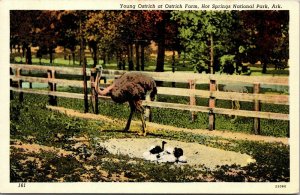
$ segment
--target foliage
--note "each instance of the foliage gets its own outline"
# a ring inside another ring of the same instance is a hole
[[[213,72],[219,69],[217,68],[216,63],[212,65],[215,67],[210,67],[214,60],[219,58],[223,55],[230,51],[234,45],[230,44],[233,37],[231,37],[235,21],[232,12],[224,11],[187,11],[183,12],[179,11],[174,11],[171,18],[179,23],[179,35],[188,57],[194,65],[196,70],[201,73],[203,69],[212,73],[211,68],[213,68]]]
[[[279,11],[275,10],[269,11],[260,11],[256,10],[251,12],[245,11],[240,12],[240,16],[243,26],[250,38],[248,40],[248,46],[246,54],[249,62],[254,63],[258,61],[261,61],[263,68],[261,73],[266,73],[267,69],[267,64],[274,62],[280,64],[287,63],[289,56],[289,45],[288,47],[289,39],[289,15],[288,11]]]
[[[221,65],[223,69],[222,72],[227,73],[225,74],[230,74],[232,75],[234,73],[235,69],[235,59],[234,61],[235,55],[225,55],[221,57],[220,58],[220,65]]]
[[[183,52],[189,62],[194,65],[194,70],[198,72],[215,72],[220,70],[220,58],[225,55],[235,55],[235,71],[238,73],[243,61],[254,63],[261,61],[263,68],[263,73],[266,73],[267,64],[274,64],[276,69],[288,67],[289,28],[288,24],[289,18],[288,11],[265,10],[260,11],[170,11],[144,10],[140,11],[122,10],[106,10],[72,11],[74,10],[54,11],[26,10],[11,10],[10,15],[10,40],[11,54],[15,48],[20,53],[22,47],[23,55],[26,59],[26,63],[31,64],[31,46],[39,46],[37,55],[40,59],[47,53],[50,57],[50,64],[53,63],[53,54],[56,46],[64,46],[64,54],[68,48],[73,56],[73,65],[75,65],[75,55],[76,47],[82,44],[80,51],[88,45],[93,57],[93,66],[99,63],[100,58],[104,64],[113,56],[117,57],[117,63],[124,60],[127,55],[128,63],[133,61],[134,55],[136,60],[136,70],[140,70],[140,60],[142,65],[141,69],[144,70],[145,48],[153,41],[158,45],[155,71],[164,71],[165,49],[177,51],[179,55]],[[133,45],[136,51],[140,49],[140,53],[133,54]]]
[[[261,60],[263,67],[263,73],[266,73],[266,67],[268,63],[272,62],[280,67],[286,67],[288,56],[288,12],[284,11],[217,11],[172,11],[172,18],[179,23],[179,36],[188,55],[187,56],[195,66],[195,71],[201,72],[203,71],[212,72],[210,66],[213,62],[215,72],[219,70],[218,63],[220,59],[223,55],[235,55],[235,71],[238,72],[242,62],[248,62],[255,63]]]

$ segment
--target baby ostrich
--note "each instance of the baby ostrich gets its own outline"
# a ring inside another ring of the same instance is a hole
[[[183,150],[184,149],[175,147],[173,153],[176,158],[176,159],[177,164],[179,161],[179,159],[182,155],[183,157]]]
[[[153,78],[150,77],[141,73],[135,72],[127,72],[122,75],[117,79],[109,86],[102,91],[99,87],[99,83],[102,73],[102,68],[100,68],[100,72],[98,72],[96,77],[95,84],[96,82],[95,88],[97,93],[104,96],[109,95],[114,102],[119,103],[129,102],[130,108],[130,114],[126,125],[124,131],[128,131],[130,127],[132,116],[135,111],[139,112],[141,117],[143,134],[145,137],[146,133],[146,126],[144,117],[143,112],[144,114],[144,109],[142,105],[142,100],[145,100],[146,96],[150,93],[150,99],[153,101],[157,92],[156,84]]]
[[[164,151],[164,145],[168,142],[162,141],[162,147],[158,146],[158,145],[154,147],[151,147],[151,150],[149,152],[152,154],[158,154]]]
[[[246,87],[241,85],[224,85],[223,90],[223,91],[228,92],[235,92],[244,93],[248,93],[248,91]],[[238,100],[234,100],[230,101],[232,102],[232,109],[234,109],[239,110],[240,108],[240,104]],[[236,120],[237,116],[236,114],[233,119],[232,120],[232,121]]]

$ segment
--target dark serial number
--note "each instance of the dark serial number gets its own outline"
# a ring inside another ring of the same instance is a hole
[[[26,187],[25,184],[26,183],[19,183],[18,187],[22,188],[25,187]]]
[[[275,188],[286,188],[286,185],[275,185]]]

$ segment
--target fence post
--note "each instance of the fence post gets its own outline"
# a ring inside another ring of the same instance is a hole
[[[145,106],[145,110],[144,115],[145,120],[151,122],[152,118],[152,116],[150,106]],[[147,94],[145,100],[147,101],[151,101],[150,94]]]
[[[56,91],[56,83],[52,83],[54,82],[50,80],[55,79],[55,70],[48,70],[47,73],[48,78],[48,82],[49,90],[53,92]],[[55,106],[57,105],[57,97],[53,95],[49,95],[49,104]]]
[[[260,119],[258,118],[254,118],[254,133],[256,134],[260,134]],[[260,91],[260,83],[254,83],[253,89],[253,93],[256,94],[258,94]],[[254,111],[260,111],[260,102],[259,100],[255,100],[254,103]]]
[[[16,71],[16,76],[18,79],[18,87],[21,91],[22,87],[22,80],[20,79],[21,73],[21,68],[17,68]],[[23,92],[20,91],[19,94],[19,101],[22,102],[23,102]]]
[[[83,65],[83,84],[84,100],[84,113],[87,113],[88,111],[88,102],[87,87],[87,83],[86,68],[87,62],[86,58],[84,58]]]
[[[96,92],[95,87],[96,83],[95,83],[97,71],[96,72],[96,68],[92,68],[91,71],[91,75],[90,79],[91,83],[91,92],[92,94],[91,99],[93,111],[96,115],[97,114],[99,113],[98,106],[98,94]]]
[[[216,100],[215,97],[212,96],[212,92],[216,91],[216,81],[211,79],[210,80],[210,85],[209,85],[211,96],[210,94],[209,102],[209,106],[210,110],[209,115],[209,130],[214,130],[215,128],[215,114],[213,112],[213,108],[215,108],[215,104]]]
[[[196,87],[195,80],[189,80],[189,87],[191,91],[191,92],[195,91],[195,85]],[[190,98],[190,105],[192,106],[196,105],[196,99],[195,95],[191,93]],[[193,110],[191,113],[191,118],[194,123],[196,116],[196,114]]]
[[[29,82],[29,88],[32,89],[32,82]],[[31,70],[28,71],[29,75],[31,74]]]

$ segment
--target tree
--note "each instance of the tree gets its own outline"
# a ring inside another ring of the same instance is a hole
[[[282,61],[287,61],[288,57],[289,27],[289,11],[279,11],[271,10],[269,11],[243,11],[240,13],[243,24],[243,28],[247,29],[248,32],[251,37],[251,41],[250,46],[247,50],[248,56],[253,60],[250,62],[254,63],[261,60],[262,68],[262,73],[266,73],[267,69],[267,65],[270,63],[274,63]]]
[[[40,16],[41,12],[41,11],[34,10],[36,11],[30,10],[11,10],[10,13],[10,29],[11,45],[13,44],[18,45],[19,49],[22,44],[23,57],[24,55],[27,64],[32,64],[32,58],[31,49],[32,45],[36,45],[38,38],[36,35],[40,32],[35,28],[37,24],[38,21],[36,19]]]
[[[119,11],[91,11],[88,15],[84,30],[85,37],[93,48],[94,54],[96,55],[98,49],[102,53],[102,57],[105,65],[105,59],[107,54],[112,54],[119,50],[122,46],[123,40],[121,40],[121,24],[124,19],[121,15]],[[94,55],[94,65],[95,65],[96,58]]]
[[[58,38],[57,43],[65,48],[67,48],[71,50],[73,62],[73,65],[75,65],[75,56],[76,46],[80,44],[78,34],[79,36],[79,11],[73,11],[68,10],[64,11],[59,11],[57,14],[58,23],[57,26]]]
[[[46,48],[50,58],[50,64],[54,63],[53,62],[53,53],[55,53],[55,49],[58,45],[57,43],[59,38],[58,34],[58,11],[42,11],[40,15],[36,18],[36,22],[35,29],[36,34],[35,36],[37,37],[36,46],[38,46],[41,48]]]
[[[232,31],[232,27],[234,20],[232,12],[228,11],[172,11],[172,19],[178,22],[179,26],[179,36],[187,54],[187,56],[194,65],[195,71],[201,72],[206,70],[206,72],[214,73],[216,69],[215,59],[219,59],[223,55],[227,53],[233,46],[230,42],[231,38]]]

